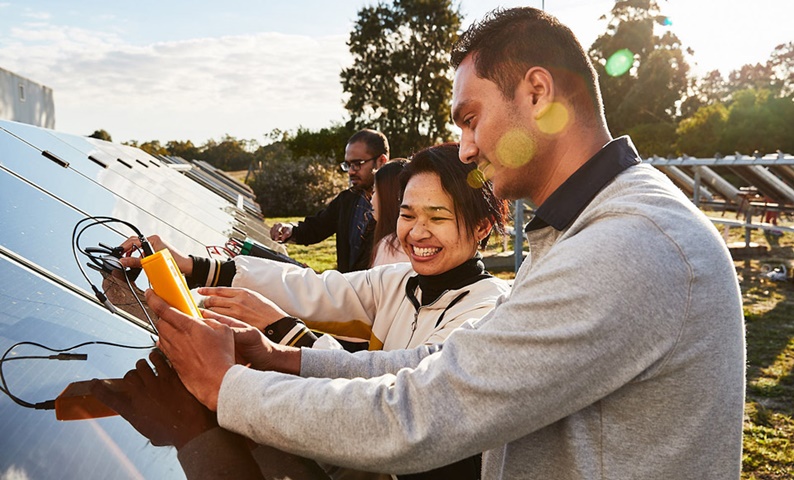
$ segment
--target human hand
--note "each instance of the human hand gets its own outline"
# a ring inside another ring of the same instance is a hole
[[[216,313],[240,320],[260,330],[280,319],[289,316],[279,306],[259,293],[243,288],[217,287],[203,287],[198,289],[198,293],[206,297],[203,301],[203,307]]]
[[[186,388],[203,404],[213,411],[217,410],[218,395],[224,375],[235,363],[235,344],[234,333],[231,327],[212,318],[200,319],[191,317],[173,308],[149,289],[146,293],[147,304],[153,309],[160,319],[157,324],[159,335],[158,346],[170,361]]]
[[[125,418],[137,431],[150,440],[153,445],[158,446],[172,445],[179,449],[189,441],[204,432],[217,426],[215,414],[209,410],[188,392],[161,352],[153,350],[148,357],[155,368],[154,372],[145,359],[141,359],[136,363],[136,367],[125,374],[122,389],[112,389],[105,385],[102,380],[93,380],[91,384],[91,393],[99,400]]]
[[[252,326],[233,318],[215,313],[209,310],[201,310],[205,318],[210,318],[230,327],[234,334],[236,359],[238,363],[248,365],[256,370],[269,371],[276,371],[293,374],[298,374],[300,369],[300,349],[293,347],[282,346],[273,343],[266,338],[262,331]]]
[[[287,224],[281,223],[275,223],[271,229],[270,233],[271,239],[278,242],[283,243],[287,241],[291,238],[293,231],[293,225],[288,223]]]
[[[181,272],[186,276],[190,276],[193,269],[193,260],[188,256],[181,253],[160,237],[156,235],[145,237],[155,252],[168,248],[170,252]],[[140,257],[136,257],[130,256],[134,249],[141,247],[140,239],[136,236],[131,236],[120,245],[125,252],[125,256],[120,259],[120,262],[124,267],[137,268],[141,267]]]

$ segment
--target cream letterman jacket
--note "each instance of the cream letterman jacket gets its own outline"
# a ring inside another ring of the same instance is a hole
[[[416,275],[409,263],[385,265],[362,271],[342,273],[333,269],[319,274],[310,269],[254,257],[239,256],[234,259],[236,270],[232,283],[232,287],[247,288],[262,294],[276,303],[290,315],[302,319],[311,329],[339,336],[369,340],[371,350],[395,350],[443,342],[451,331],[467,321],[481,318],[493,308],[498,298],[510,291],[507,282],[494,277],[481,280],[457,290],[448,290],[431,304],[416,308],[410,297],[421,300],[421,291],[418,287],[405,291],[410,278]]]

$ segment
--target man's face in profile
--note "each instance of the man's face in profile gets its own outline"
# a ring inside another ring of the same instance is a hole
[[[365,142],[355,142],[346,146],[345,153],[345,161],[349,163],[350,167],[348,173],[350,181],[352,187],[360,190],[371,191],[374,184],[374,172],[378,161],[379,155],[372,155]]]

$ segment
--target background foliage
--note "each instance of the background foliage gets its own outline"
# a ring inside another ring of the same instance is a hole
[[[270,217],[296,216],[305,215],[319,211],[338,193],[347,187],[348,180],[346,174],[342,174],[335,162],[325,158],[318,158],[314,156],[301,156],[294,158],[286,143],[279,143],[260,148],[255,154],[258,170],[250,184],[255,193],[264,215]]]
[[[449,128],[452,76],[449,60],[449,51],[456,40],[462,17],[457,8],[453,8],[451,0],[396,0],[390,4],[380,1],[376,5],[360,10],[348,43],[354,62],[352,66],[341,71],[343,90],[350,95],[345,105],[355,129],[367,127],[382,131],[389,140],[393,157],[406,157],[421,148],[452,139]]]
[[[448,128],[452,78],[447,59],[463,18],[451,0],[383,0],[361,9],[348,41],[354,64],[340,72],[349,118],[317,130],[300,127],[294,132],[275,130],[265,135],[264,148],[255,140],[238,139],[230,135],[198,146],[187,140],[128,142],[150,153],[202,160],[222,169],[258,172],[255,189],[268,207],[278,210],[276,185],[290,193],[282,198],[286,205],[278,215],[306,215],[314,212],[329,192],[343,188],[344,178],[335,172],[335,165],[343,160],[346,141],[358,128],[371,127],[387,133],[392,149],[392,157],[408,156],[417,149],[454,137]],[[613,136],[630,134],[641,155],[712,157],[716,155],[764,153],[794,152],[794,41],[777,46],[766,60],[743,66],[724,77],[718,70],[696,77],[689,66],[698,53],[686,48],[675,34],[675,26],[664,14],[665,3],[654,0],[616,0],[612,10],[603,16],[607,28],[587,50],[600,77],[606,115]],[[607,74],[607,61],[620,50],[631,51],[630,67],[624,74]],[[110,133],[99,129],[90,136],[110,140]],[[267,174],[278,177],[266,182]]]

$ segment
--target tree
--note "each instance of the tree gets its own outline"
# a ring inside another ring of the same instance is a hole
[[[161,145],[159,140],[152,140],[152,141],[141,143],[143,144],[138,145],[138,148],[152,155],[167,155],[168,151]]]
[[[689,67],[680,41],[676,35],[669,31],[660,36],[655,34],[655,27],[668,24],[667,18],[662,15],[656,0],[617,0],[612,10],[606,33],[598,37],[591,47],[589,54],[600,77],[606,117],[613,133],[622,134],[642,124],[668,124],[668,127],[657,126],[660,130],[669,131],[671,125],[674,130],[677,116],[677,105],[687,92]],[[624,68],[618,69],[610,68],[616,59],[624,64]]]
[[[710,105],[706,105],[697,110],[692,116],[681,121],[678,126],[676,133],[678,138],[676,146],[679,153],[697,157],[711,157],[721,150],[721,139],[728,117],[728,109],[721,103],[717,102]],[[734,149],[730,149],[724,153],[733,153]]]
[[[747,64],[729,74],[730,92],[736,92],[748,89],[761,90],[769,90],[772,95],[779,97],[791,97],[794,93],[794,41],[784,44],[780,44],[774,49],[766,63]]]
[[[180,157],[189,161],[198,158],[199,150],[190,140],[186,141],[177,141],[173,140],[167,142],[165,147],[168,155]]]
[[[96,130],[90,135],[87,136],[90,138],[94,138],[110,142],[112,142],[112,140],[111,136],[107,131],[103,129],[98,129],[100,130]]]
[[[790,98],[794,96],[794,41],[784,44],[778,45],[772,53],[768,62],[772,76],[772,84],[771,89],[776,92],[781,97],[786,97]]]
[[[730,152],[738,151],[747,154],[752,153],[757,150],[762,153],[770,153],[780,150],[788,152],[794,152],[794,141],[791,135],[791,125],[794,125],[794,102],[789,98],[782,98],[774,95],[768,90],[747,89],[734,94],[732,103],[729,108],[727,121],[721,137],[721,147],[723,151]]]
[[[325,163],[331,163],[336,165],[344,160],[344,152],[347,141],[354,132],[349,126],[337,124],[330,127],[321,129],[317,131],[313,131],[300,127],[294,135],[283,134],[282,139],[295,158],[308,157],[314,157]]]
[[[691,117],[702,107],[714,104],[720,102],[725,103],[729,97],[729,90],[728,86],[719,70],[714,70],[709,72],[701,78],[694,78],[690,79],[690,86],[686,97],[680,106],[680,110],[681,118],[685,119]]]
[[[217,168],[228,171],[241,170],[247,170],[253,158],[253,153],[249,150],[256,147],[256,142],[252,140],[240,140],[226,134],[220,142],[211,139],[206,142],[197,154],[197,159],[205,161]]]
[[[269,217],[290,216],[305,216],[319,211],[340,191],[347,187],[347,177],[340,172],[336,163],[329,163],[326,158],[312,156],[294,157],[285,141],[261,147],[254,155],[258,171],[250,184],[265,216]]]
[[[366,127],[375,128],[387,135],[394,156],[408,156],[415,150],[452,138],[449,129],[452,77],[448,54],[456,39],[462,17],[458,9],[453,8],[451,0],[395,0],[390,5],[381,1],[376,5],[362,8],[348,42],[355,64],[341,72],[343,91],[350,95],[344,106],[351,115],[350,130]]]
[[[731,93],[746,90],[754,90],[769,89],[772,75],[768,64],[755,63],[757,64],[746,64],[739,69],[733,71],[729,74],[728,81],[729,89]]]

